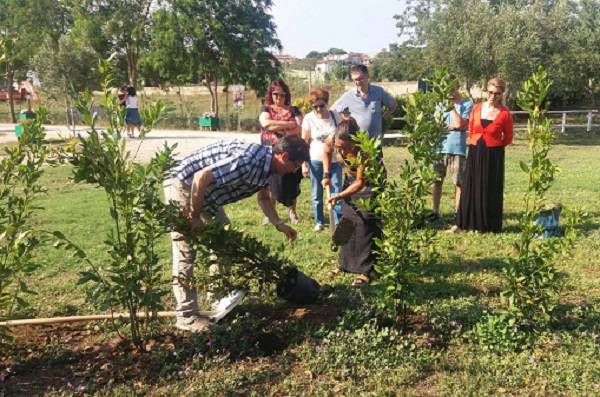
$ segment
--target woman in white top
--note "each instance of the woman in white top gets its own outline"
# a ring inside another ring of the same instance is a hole
[[[125,88],[127,90],[122,89],[124,96],[120,99],[119,104],[126,106],[126,112],[125,121],[127,130],[127,134],[130,138],[134,138],[134,132],[136,128],[140,128],[142,124],[142,119],[138,110],[137,97],[135,88],[132,86],[130,86]]]
[[[314,231],[320,231],[324,229],[323,201],[323,188],[321,183],[323,179],[330,179],[330,195],[336,195],[341,191],[342,183],[342,167],[334,155],[330,160],[331,164],[329,173],[323,173],[324,149],[324,141],[335,132],[337,125],[340,121],[339,115],[328,109],[329,92],[321,88],[315,88],[309,92],[309,101],[313,110],[304,117],[302,124],[302,137],[310,146],[310,152],[311,162],[303,164],[304,177],[310,174],[312,205],[315,222]],[[341,206],[338,202],[334,207],[334,221],[336,225],[341,217]]]

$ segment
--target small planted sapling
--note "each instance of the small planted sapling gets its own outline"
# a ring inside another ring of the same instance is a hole
[[[46,119],[46,110],[40,107],[36,119],[23,124],[23,131],[20,136],[17,145],[4,148],[0,161],[0,320],[6,320],[18,309],[28,306],[28,302],[23,298],[23,294],[34,294],[27,282],[27,277],[33,273],[38,266],[33,257],[35,250],[45,240],[38,230],[31,225],[31,219],[35,211],[40,209],[35,201],[46,191],[39,181],[50,152],[44,142],[46,134],[42,124]],[[0,328],[0,337],[4,334]]]
[[[527,190],[523,198],[525,210],[520,220],[521,234],[515,245],[518,257],[509,261],[504,271],[508,287],[501,293],[508,306],[508,310],[517,318],[520,325],[534,331],[544,328],[551,318],[563,284],[563,276],[553,263],[553,259],[571,245],[576,234],[573,226],[579,221],[580,213],[567,211],[567,223],[566,238],[562,239],[553,238],[539,239],[544,227],[535,221],[547,203],[546,194],[554,182],[558,168],[548,156],[555,136],[551,126],[551,121],[546,114],[548,103],[547,98],[551,84],[546,71],[541,67],[523,84],[523,88],[517,95],[517,104],[529,113],[527,129],[531,159],[530,163],[521,162],[520,167],[528,176]]]
[[[101,131],[95,126],[96,116],[92,109],[92,96],[88,93],[82,94],[77,106],[90,130],[86,136],[79,136],[79,143],[72,151],[71,163],[74,167],[74,181],[95,184],[104,189],[109,205],[112,228],[105,242],[111,257],[106,265],[90,265],[90,269],[81,273],[80,283],[92,283],[90,298],[99,308],[111,310],[124,309],[128,312],[131,336],[135,345],[143,351],[156,311],[162,308],[162,299],[168,292],[166,288],[168,284],[161,276],[164,265],[158,256],[156,249],[159,239],[171,230],[171,223],[177,212],[177,207],[171,203],[163,203],[161,196],[163,182],[168,171],[173,165],[173,146],[165,146],[153,156],[148,164],[137,163],[125,146],[124,114],[118,105],[116,96],[111,90],[110,63],[103,63],[101,69],[107,73],[102,107],[108,118],[109,126]],[[162,103],[153,103],[143,110],[144,124],[139,134],[141,141],[165,112]],[[146,313],[143,319],[137,317],[138,312]]]
[[[414,94],[408,97],[404,104],[406,127],[404,132],[408,138],[408,151],[412,157],[412,161],[405,160],[400,168],[397,178],[389,180],[384,184],[374,182],[373,197],[367,200],[361,200],[360,204],[374,213],[380,218],[382,224],[383,238],[376,240],[378,258],[375,268],[379,276],[376,282],[382,286],[378,303],[383,313],[401,322],[405,325],[414,296],[417,281],[423,270],[425,265],[437,259],[432,243],[436,231],[428,229],[417,230],[422,223],[427,198],[430,196],[431,186],[436,177],[433,167],[434,162],[440,158],[439,149],[444,128],[443,112],[450,108],[449,98],[454,90],[457,82],[450,77],[445,69],[436,73],[430,82],[434,92]],[[372,159],[377,158],[381,144],[378,140],[370,139],[366,133],[360,133],[356,139],[362,155]],[[366,175],[372,181],[381,180],[385,172],[380,162],[370,161],[367,166]]]
[[[490,349],[497,351],[508,351],[526,348],[534,343],[536,335],[543,331],[554,315],[554,310],[564,284],[563,275],[553,263],[556,256],[566,251],[572,244],[577,234],[574,226],[580,221],[581,215],[578,211],[568,211],[565,238],[540,238],[544,226],[535,221],[547,203],[546,194],[554,182],[558,168],[548,157],[555,135],[551,127],[551,121],[546,114],[548,103],[547,98],[551,84],[546,71],[541,67],[523,84],[523,88],[517,95],[517,104],[529,113],[527,128],[528,144],[531,155],[531,162],[520,162],[520,167],[528,176],[527,189],[523,198],[524,212],[519,221],[521,232],[514,246],[517,257],[508,259],[503,271],[507,284],[501,294],[505,307],[496,313],[490,313],[476,325],[473,334],[476,340]]]

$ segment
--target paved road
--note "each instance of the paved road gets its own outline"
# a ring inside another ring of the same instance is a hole
[[[154,152],[166,142],[170,145],[177,143],[177,157],[180,157],[207,145],[223,139],[242,139],[251,142],[260,143],[259,134],[240,132],[218,132],[191,130],[154,130],[142,141],[135,139],[128,139],[126,144],[128,149],[133,152],[138,151],[137,158],[140,162],[149,160]],[[61,125],[57,126],[50,125],[46,126],[47,138],[56,139],[71,137],[72,133],[67,126]],[[16,142],[17,139],[14,133],[14,124],[4,124],[0,123],[0,144],[12,142]],[[78,127],[77,134],[86,134],[84,127]]]

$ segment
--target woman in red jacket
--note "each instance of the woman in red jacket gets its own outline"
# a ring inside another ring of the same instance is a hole
[[[488,82],[486,95],[488,100],[474,105],[469,122],[467,142],[468,146],[467,165],[456,222],[450,231],[471,230],[499,233],[502,228],[505,146],[513,142],[513,123],[511,113],[502,103],[502,96],[506,87],[505,82],[498,78],[493,78]]]

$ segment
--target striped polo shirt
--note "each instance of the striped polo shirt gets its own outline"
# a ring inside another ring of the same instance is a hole
[[[207,187],[204,199],[204,210],[215,216],[219,207],[229,203],[235,202],[252,195],[267,186],[269,182],[272,154],[272,148],[240,140],[220,141],[192,153],[176,163],[171,172],[172,177],[179,180],[186,186],[191,187],[195,173],[208,168],[212,171],[214,181]]]

